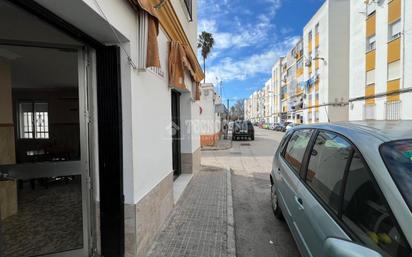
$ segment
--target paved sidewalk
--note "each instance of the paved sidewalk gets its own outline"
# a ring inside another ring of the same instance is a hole
[[[228,203],[229,198],[231,202],[231,190],[228,190],[230,183],[230,173],[224,169],[209,167],[202,167],[201,171],[195,175],[182,196],[162,230],[155,241],[149,254],[149,257],[234,257],[235,246],[234,243],[233,220],[233,211],[232,202]]]
[[[231,148],[232,148],[232,140],[226,139],[220,139],[215,146],[203,146],[201,150],[204,151],[210,151],[223,150],[227,150]]]

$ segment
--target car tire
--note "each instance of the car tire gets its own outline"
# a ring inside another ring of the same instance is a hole
[[[272,209],[275,217],[280,220],[283,220],[283,216],[282,211],[278,203],[279,203],[275,187],[275,185],[272,185],[271,192],[271,197]]]
[[[254,135],[253,136],[252,134],[251,139],[253,142],[255,138],[254,139]]]

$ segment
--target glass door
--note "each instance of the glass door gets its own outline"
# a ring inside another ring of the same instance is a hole
[[[16,45],[0,44],[0,52],[7,53],[11,58],[0,58],[0,256],[15,257],[48,256],[87,256],[89,251],[89,175],[87,114],[86,71],[82,49],[70,48],[38,47],[22,44]]]

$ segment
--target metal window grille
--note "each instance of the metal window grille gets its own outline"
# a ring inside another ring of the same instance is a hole
[[[22,139],[49,139],[49,126],[48,107],[48,103],[42,103],[27,102],[23,103],[20,103],[20,135]]]
[[[401,118],[401,101],[393,101],[389,102],[386,102],[385,105],[385,116],[386,120],[400,120]]]

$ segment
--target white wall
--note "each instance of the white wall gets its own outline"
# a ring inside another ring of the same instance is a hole
[[[326,58],[327,62],[328,70],[324,77],[328,77],[325,84],[328,91],[327,93],[328,97],[327,102],[331,103],[342,102],[347,103],[349,96],[349,56],[350,12],[350,1],[329,1],[329,21],[327,48],[328,54]],[[349,117],[348,111],[348,107],[329,106],[328,110],[328,114],[331,121],[347,121]],[[320,122],[327,121],[327,116],[326,120],[323,114],[320,118]],[[322,77],[321,82],[325,78]]]

